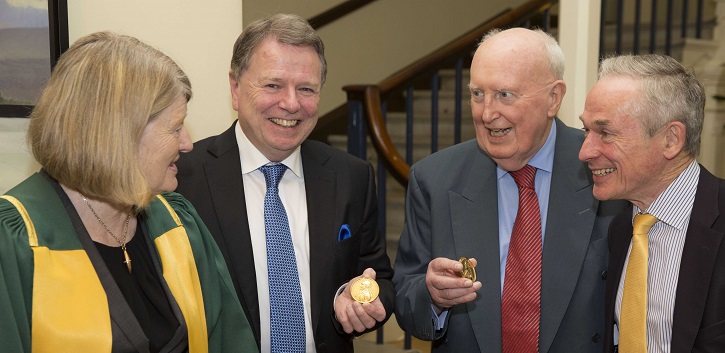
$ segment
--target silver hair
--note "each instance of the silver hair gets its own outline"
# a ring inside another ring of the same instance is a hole
[[[629,109],[632,114],[639,119],[642,126],[649,137],[653,135],[669,122],[678,121],[685,125],[686,131],[684,151],[694,157],[699,156],[704,117],[705,93],[703,86],[695,76],[693,69],[685,67],[673,58],[663,55],[649,54],[647,55],[626,55],[607,58],[601,63],[598,75],[599,79],[609,76],[623,76],[633,78],[639,82],[643,98],[621,109]]]

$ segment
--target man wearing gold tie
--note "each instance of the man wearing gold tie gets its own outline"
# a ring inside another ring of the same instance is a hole
[[[578,157],[589,164],[594,178],[593,195],[600,200],[627,199],[633,204],[612,221],[609,231],[610,258],[606,290],[605,319],[605,352],[635,353],[640,352],[725,352],[725,244],[722,240],[725,233],[725,180],[715,177],[695,161],[699,151],[704,115],[705,92],[692,72],[670,57],[657,55],[615,57],[603,60],[599,72],[599,80],[588,94],[581,119],[584,125],[586,138]]]

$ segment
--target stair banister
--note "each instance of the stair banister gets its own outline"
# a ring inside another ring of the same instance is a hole
[[[508,9],[503,11],[477,27],[444,46],[395,73],[376,85],[350,85],[343,87],[348,96],[348,139],[348,152],[362,158],[366,158],[366,143],[364,130],[369,129],[369,135],[378,154],[395,179],[403,185],[407,186],[408,174],[410,170],[410,166],[401,156],[394,145],[386,128],[381,107],[382,97],[412,82],[418,77],[441,67],[446,61],[460,56],[475,46],[482,36],[493,28],[507,27],[527,20],[546,11],[559,1],[553,0],[532,0],[514,9]]]

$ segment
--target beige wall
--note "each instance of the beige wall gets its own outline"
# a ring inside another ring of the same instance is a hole
[[[243,21],[245,25],[257,19],[263,18],[275,13],[283,12],[296,14],[304,18],[308,19],[317,15],[339,4],[346,2],[346,0],[306,0],[302,1],[298,0],[245,0],[243,3]]]
[[[111,30],[135,36],[165,52],[185,70],[191,80],[194,96],[188,106],[187,126],[194,140],[218,133],[229,127],[235,116],[232,110],[227,76],[232,45],[242,29],[242,1],[236,0],[189,1],[169,0],[142,1],[138,0],[118,1],[114,0],[68,0],[69,39],[71,43],[82,35],[101,30]]]

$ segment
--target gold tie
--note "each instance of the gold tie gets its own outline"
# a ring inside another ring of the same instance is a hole
[[[648,232],[659,219],[649,214],[639,214],[635,216],[631,250],[625,276],[622,303],[619,326],[619,352],[626,353],[647,353],[646,319],[647,301],[648,257]]]

